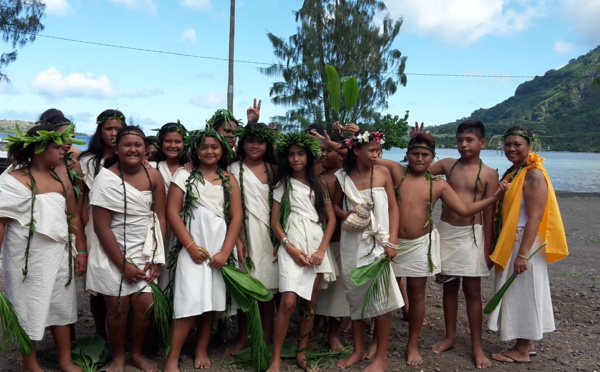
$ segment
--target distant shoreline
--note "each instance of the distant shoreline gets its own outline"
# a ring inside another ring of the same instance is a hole
[[[570,198],[575,197],[579,198],[592,197],[597,198],[595,197],[600,197],[600,193],[598,192],[580,192],[560,191],[555,192],[555,193],[558,198]]]

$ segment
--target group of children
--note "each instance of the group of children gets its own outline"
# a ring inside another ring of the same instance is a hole
[[[234,309],[228,300],[220,268],[232,264],[247,271],[274,293],[280,293],[279,300],[259,304],[265,340],[274,346],[268,371],[280,371],[282,349],[293,313],[299,311],[297,363],[304,370],[314,371],[319,367],[307,358],[306,351],[316,315],[329,317],[329,342],[332,350],[342,349],[338,336],[340,317],[350,316],[355,349],[336,365],[345,369],[367,358],[373,358],[366,371],[385,371],[393,310],[408,306],[409,333],[405,359],[408,365],[422,365],[418,342],[424,318],[425,287],[428,277],[443,273],[446,337],[431,348],[437,354],[455,345],[458,294],[461,278],[467,304],[475,366],[481,369],[492,365],[481,348],[482,322],[480,278],[489,274],[494,205],[508,188],[507,182],[498,183],[497,172],[482,164],[478,153],[486,145],[484,124],[479,121],[466,121],[457,128],[458,159],[444,159],[434,163],[435,139],[416,125],[407,149],[408,166],[380,158],[384,133],[353,129],[347,139],[333,142],[328,135],[301,133],[282,134],[259,122],[260,102],[247,109],[250,123],[243,128],[228,110],[217,110],[205,130],[188,131],[179,122],[165,124],[158,133],[158,150],[153,161],[147,162],[145,135],[137,126],[127,126],[122,112],[108,109],[98,116],[98,127],[86,150],[74,160],[67,145],[74,141],[69,121],[56,109],[51,120],[42,115],[39,126],[12,138],[8,156],[12,167],[0,177],[0,237],[7,294],[31,340],[41,340],[45,326],[51,326],[62,371],[79,371],[70,358],[70,325],[77,320],[72,275],[84,275],[97,332],[110,340],[113,358],[106,371],[124,370],[128,322],[132,322],[131,362],[144,371],[158,370],[158,365],[141,354],[152,324],[152,294],[148,282],[156,281],[173,299],[174,317],[170,349],[163,370],[178,371],[179,356],[190,330],[197,328],[194,368],[210,368],[208,348],[216,314]],[[369,283],[358,286],[351,281],[352,270],[372,263],[385,255],[393,275],[383,280],[386,297],[368,297]],[[229,353],[234,354],[248,344],[244,315],[239,313],[240,337]],[[365,346],[365,320],[375,320],[373,345]],[[439,198],[444,204],[440,225],[433,226],[432,211]],[[41,371],[34,354],[23,357],[24,370]],[[407,299],[402,299],[400,277],[406,277]],[[37,309],[33,316],[27,309]]]

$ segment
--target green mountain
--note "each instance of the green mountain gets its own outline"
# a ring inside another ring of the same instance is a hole
[[[20,130],[24,132],[26,131],[35,125],[35,124],[36,123],[19,120],[0,120],[0,133],[7,133],[11,134],[15,133],[15,125],[18,125]]]
[[[440,146],[455,147],[455,131],[458,124],[466,119],[481,119],[486,125],[488,139],[497,134],[502,134],[504,130],[513,125],[521,125],[531,128],[535,134],[539,135],[545,150],[581,152],[600,152],[600,83],[600,46],[585,55],[571,61],[561,69],[548,71],[543,76],[539,76],[518,86],[513,97],[488,109],[480,109],[473,112],[469,117],[450,123],[430,128]]]

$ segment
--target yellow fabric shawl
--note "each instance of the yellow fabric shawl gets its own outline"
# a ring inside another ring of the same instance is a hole
[[[523,187],[526,174],[529,169],[538,168],[543,174],[548,184],[548,196],[543,217],[539,227],[538,236],[544,242],[548,242],[545,248],[548,263],[560,260],[568,255],[568,250],[564,228],[555,192],[549,177],[545,169],[541,164],[546,159],[540,158],[538,153],[530,152],[527,164],[512,181],[509,188],[505,194],[501,213],[502,227],[499,237],[491,258],[496,265],[496,271],[502,271],[509,261],[514,245],[518,221],[523,194]],[[508,179],[512,174],[512,172],[503,178]]]

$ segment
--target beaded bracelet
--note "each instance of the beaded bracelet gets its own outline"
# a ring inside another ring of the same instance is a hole
[[[86,256],[90,254],[87,252],[77,252],[77,256],[84,255]]]
[[[526,259],[524,260],[529,260],[529,257],[525,256],[519,254],[518,257],[521,258]]]

